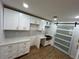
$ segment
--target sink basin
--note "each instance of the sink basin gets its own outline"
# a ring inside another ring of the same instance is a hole
[[[45,35],[46,39],[47,40],[51,40],[52,38],[53,37],[49,35]]]

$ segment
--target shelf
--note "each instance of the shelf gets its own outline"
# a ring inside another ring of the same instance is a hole
[[[55,43],[59,44],[60,45],[69,49],[69,47],[65,45],[55,41]]]
[[[57,30],[56,32],[62,34],[70,36],[72,36],[72,31],[66,31],[58,29]]]
[[[63,51],[64,51],[68,53],[69,52],[69,48],[67,48],[55,42],[54,45],[60,48],[62,52]]]
[[[67,30],[71,30],[72,29],[73,31],[74,27],[74,26],[67,25],[69,26],[65,25],[61,25],[63,26],[57,26],[57,28],[66,29]]]
[[[54,38],[56,38],[63,41],[70,43],[71,42],[66,40],[56,37]]]
[[[72,33],[74,28],[74,26],[66,25],[68,26],[64,25],[60,25],[56,27],[58,28],[57,29],[55,37],[54,46],[61,51],[69,55],[70,46],[72,37]]]
[[[72,37],[73,36],[63,34],[59,33],[56,33],[56,34],[68,37]]]
[[[58,49],[62,52],[67,53],[65,54],[69,55],[68,52],[67,52],[55,45],[53,46]]]
[[[74,30],[69,30],[65,29],[57,28],[58,30],[69,31],[70,32],[71,31],[72,32]]]

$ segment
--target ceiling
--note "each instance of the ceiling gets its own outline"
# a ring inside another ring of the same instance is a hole
[[[59,19],[57,20],[62,21],[78,21],[78,19],[74,19],[75,16],[79,15],[79,0],[3,0],[3,3],[10,6],[14,7],[26,12],[39,16],[50,20],[53,20],[53,16],[58,16]],[[27,3],[29,6],[29,8],[27,9],[22,6],[23,1],[24,2]]]

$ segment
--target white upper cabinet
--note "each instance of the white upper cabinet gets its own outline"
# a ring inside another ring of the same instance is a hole
[[[30,16],[22,13],[19,13],[19,29],[22,30],[29,30],[30,28]]]
[[[46,21],[32,16],[27,15],[23,13],[18,12],[10,9],[4,8],[4,30],[30,30],[30,28],[36,28],[37,29],[38,27],[38,30],[43,30],[44,31],[45,30],[46,22]],[[31,23],[31,24],[30,25],[30,23]]]
[[[14,11],[10,9],[4,8],[4,30],[29,30],[30,28],[30,16],[16,11]]]
[[[14,30],[18,29],[18,12],[8,9],[4,8],[4,30]]]
[[[25,30],[30,30],[30,16],[28,15],[26,15],[25,26]]]

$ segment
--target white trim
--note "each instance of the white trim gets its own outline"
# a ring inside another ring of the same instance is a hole
[[[56,43],[64,47],[69,49],[70,47],[67,46],[58,42],[54,41]]]
[[[57,37],[54,38],[56,38],[63,41],[70,43],[72,41],[68,41]]]

